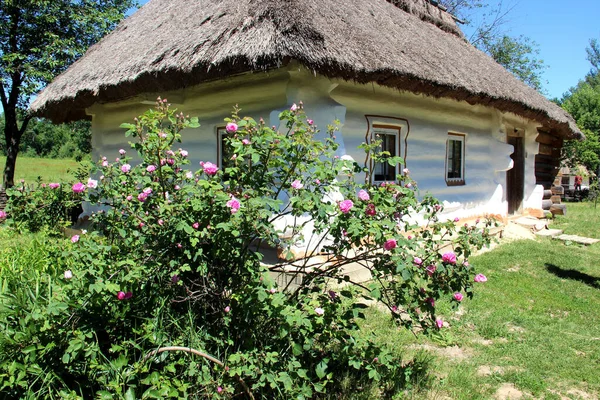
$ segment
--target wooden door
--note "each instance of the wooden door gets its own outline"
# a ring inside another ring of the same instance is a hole
[[[506,196],[508,204],[508,214],[514,214],[520,211],[524,195],[524,182],[525,164],[524,143],[522,137],[509,136],[507,139],[507,143],[513,145],[515,151],[511,154],[511,158],[513,161],[513,168],[507,171],[506,182]]]

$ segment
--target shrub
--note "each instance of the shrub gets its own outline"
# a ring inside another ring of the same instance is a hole
[[[97,167],[98,182],[72,186],[84,192],[91,203],[105,208],[93,216],[95,231],[70,238],[51,251],[53,268],[61,273],[44,281],[46,294],[41,301],[24,301],[18,311],[37,316],[23,323],[12,310],[1,316],[4,331],[29,333],[0,348],[0,373],[16,379],[3,379],[4,393],[112,398],[229,397],[240,394],[253,398],[320,398],[341,390],[356,392],[368,385],[383,398],[395,392],[411,377],[398,358],[367,335],[355,336],[366,302],[375,300],[387,307],[397,324],[429,330],[442,329],[442,322],[436,314],[435,303],[439,298],[470,296],[474,272],[467,260],[473,249],[489,242],[487,231],[437,220],[442,207],[432,198],[417,199],[416,185],[406,172],[394,183],[377,186],[358,182],[358,174],[368,172],[356,163],[338,157],[334,125],[317,141],[318,130],[299,105],[281,113],[283,132],[235,112],[228,122],[227,154],[233,154],[223,170],[210,162],[201,162],[198,171],[190,170],[187,151],[177,148],[184,128],[199,126],[197,121],[171,109],[165,100],[158,100],[157,107],[122,127],[136,140],[131,147],[140,155],[136,163],[123,148],[114,163],[103,157]],[[317,265],[312,257],[293,262],[290,249],[301,241],[330,259]],[[374,277],[370,283],[353,282],[343,268],[358,262]],[[271,266],[262,263],[264,245],[285,249],[286,258]],[[396,165],[403,160],[378,152],[379,142],[363,145],[370,158]],[[299,285],[276,286],[273,272],[286,272]],[[428,224],[423,230],[412,221],[418,213]]]

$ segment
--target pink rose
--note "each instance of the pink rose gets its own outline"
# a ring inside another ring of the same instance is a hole
[[[234,197],[232,197],[226,204],[226,206],[230,208],[231,215],[237,213],[241,206],[239,200]]]
[[[294,180],[291,185],[291,187],[298,190],[303,188],[303,184],[298,180]]]
[[[203,166],[203,169],[206,174],[210,176],[212,176],[216,174],[218,170],[218,167],[214,164],[210,162],[205,162]]]
[[[456,216],[454,219],[454,222],[458,222],[459,220],[458,216],[457,218]]]
[[[147,199],[148,195],[145,193],[143,192],[139,194],[138,195],[137,197],[140,202],[145,202]]]
[[[224,310],[226,312],[224,313],[229,313],[231,310],[230,306],[226,306]]]
[[[73,235],[71,238],[71,242],[73,243],[77,243],[79,241],[80,237],[79,235]]]
[[[442,319],[436,319],[435,324],[436,322],[436,326],[439,330],[440,329],[442,328],[444,323]]]
[[[97,180],[94,180],[90,178],[88,180],[87,187],[93,189],[97,188],[98,182]]]
[[[442,260],[445,263],[453,264],[456,264],[456,256],[454,252],[448,252],[444,254],[443,253]]]
[[[350,211],[354,204],[353,203],[351,200],[344,200],[339,203],[339,209],[340,209],[342,213],[346,214]]]
[[[117,294],[118,301],[119,300],[124,300],[128,299],[132,297],[132,292],[126,292],[119,291]]]
[[[295,103],[290,107],[290,111],[294,112],[297,111],[298,108],[296,104]]]
[[[160,226],[162,226],[164,224],[164,220],[160,219],[157,221]]]
[[[414,264],[419,266],[422,265],[423,262],[421,258],[417,257],[414,257],[413,262]]]
[[[131,201],[133,198],[134,197],[130,195],[129,194],[126,198],[127,201]]]
[[[72,189],[74,193],[81,193],[85,191],[86,187],[83,183],[79,182],[72,186]]]
[[[481,274],[477,274],[474,279],[474,281],[480,283],[487,282],[487,277],[485,275]]]
[[[196,222],[192,224],[192,227],[197,230],[199,228],[199,224],[200,223]]]
[[[462,293],[458,292],[457,292],[453,294],[454,301],[455,300],[459,302],[461,302],[463,300],[463,296]]]
[[[269,291],[270,294],[275,294],[277,291],[277,289],[275,288],[271,288]]]
[[[410,174],[410,172],[408,168],[404,168],[403,171],[404,174],[406,175]]]
[[[363,201],[367,201],[370,200],[370,197],[367,191],[361,189],[358,193],[358,198]]]
[[[7,218],[7,213],[5,211],[1,210],[0,211],[0,220],[3,220]]]
[[[52,189],[56,189],[60,187],[60,183],[50,183],[48,186]]]
[[[314,123],[315,122],[311,119],[308,119],[307,122],[309,125],[313,125]]]
[[[368,204],[365,211],[365,214],[369,216],[375,216],[376,214],[376,210],[375,205],[371,203],[372,204]]]
[[[244,138],[242,141],[242,144],[245,145],[249,145],[251,143],[248,139]]]
[[[121,171],[124,173],[128,173],[131,169],[131,166],[128,164],[123,164],[121,167]]]
[[[426,271],[428,275],[428,276],[432,277],[435,272],[437,268],[435,265],[430,265],[426,267]]]
[[[65,271],[64,272],[64,278],[68,280],[73,278],[73,275],[71,270],[67,270]]]
[[[103,162],[102,160],[102,167],[108,167],[109,164],[108,161],[104,160]]]
[[[217,388],[217,392],[220,393],[222,393],[223,389],[221,386],[218,386]]]
[[[119,152],[121,156],[122,154],[122,156],[126,154],[126,151],[124,149],[120,149]]]
[[[189,152],[185,150],[181,150],[180,148],[179,152],[180,156],[184,158],[188,157]]]
[[[144,189],[143,188],[143,193],[146,193],[144,194],[148,195],[152,194],[153,191],[152,188],[148,187]]]
[[[321,183],[322,182],[318,179],[315,179],[315,183],[316,185],[320,185]]]
[[[435,301],[434,299],[430,297],[431,298],[429,298],[425,301],[430,304],[433,307],[435,307]]]
[[[396,240],[392,238],[393,239],[389,239],[385,242],[384,247],[385,250],[388,251],[392,250],[397,247],[397,242]]]
[[[146,169],[147,171],[147,172],[151,173],[155,171],[157,167],[154,165],[149,165],[149,167],[148,165]]]
[[[231,134],[231,133],[235,133],[238,129],[238,125],[237,124],[233,122],[229,122],[226,126],[226,131]]]
[[[323,309],[319,307],[318,307],[314,309],[315,313],[320,316],[324,315],[324,309]]]

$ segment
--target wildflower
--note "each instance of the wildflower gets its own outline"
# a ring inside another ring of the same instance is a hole
[[[230,208],[231,210],[230,209],[231,214],[235,214],[240,209],[241,205],[239,201],[239,200],[234,197],[232,197],[226,204],[226,206]]]
[[[314,309],[315,313],[320,316],[324,315],[324,309],[323,309],[319,307],[318,307]]]
[[[127,164],[123,164],[121,167],[121,171],[124,173],[128,173],[131,169],[131,165]]]
[[[459,302],[461,302],[463,300],[463,296],[462,293],[458,292],[457,292],[453,294],[454,301],[455,300]]]
[[[487,282],[487,277],[485,275],[481,274],[477,274],[474,279],[474,281],[480,283]]]
[[[73,243],[77,243],[79,241],[80,237],[79,235],[73,235],[71,238],[71,242]]]
[[[89,178],[87,183],[87,187],[93,189],[97,188],[98,184],[98,181],[93,179]]]
[[[303,188],[303,184],[299,181],[301,180],[294,180],[291,185],[291,187],[298,190]]]
[[[446,252],[448,253],[444,253],[442,257],[442,261],[445,263],[454,264],[456,264],[456,256],[454,252]]]
[[[51,189],[55,189],[60,187],[60,183],[51,183],[48,185]]]
[[[73,192],[76,193],[80,193],[84,192],[86,187],[83,183],[79,182],[77,183],[75,183],[72,187]]]
[[[119,154],[123,156],[124,154],[125,156],[126,152],[124,149],[120,149],[119,152]]]
[[[423,261],[422,260],[422,259],[418,257],[414,257],[413,259],[413,263],[416,265],[421,266]]]
[[[363,201],[367,201],[370,200],[370,197],[367,191],[361,189],[358,193],[358,198]]]
[[[72,279],[73,275],[71,270],[68,270],[64,271],[64,278],[68,280],[71,279]]]
[[[351,200],[344,200],[339,203],[339,207],[342,213],[346,214],[350,211],[354,204],[353,203]]]
[[[386,251],[390,251],[397,247],[397,242],[396,240],[392,238],[387,240],[384,245],[384,248]]]
[[[238,125],[237,124],[233,122],[229,122],[226,126],[226,131],[231,134],[231,133],[235,133],[238,129]]]
[[[295,103],[290,107],[290,111],[294,112],[297,111],[298,108],[296,104]]]
[[[184,158],[188,157],[188,151],[180,149],[179,152],[180,156]]]
[[[218,167],[214,164],[210,162],[205,162],[203,165],[203,169],[206,174],[210,176],[212,176],[216,174],[218,170]]]
[[[149,165],[148,167],[147,165],[146,171],[150,173],[154,172],[155,171],[157,167],[154,165]]]
[[[436,326],[439,330],[440,329],[442,328],[444,323],[442,319],[436,319],[435,324],[436,322]]]

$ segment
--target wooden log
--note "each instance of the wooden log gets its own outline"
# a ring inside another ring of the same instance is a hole
[[[564,195],[564,187],[560,186],[553,186],[551,189],[552,194],[555,195]]]
[[[550,190],[550,189],[552,186],[552,181],[547,180],[542,178],[536,177],[536,185],[541,185],[546,190]]]
[[[555,204],[550,207],[550,212],[554,215],[566,215],[567,212],[565,204]]]
[[[552,196],[553,195],[551,190],[544,190],[543,195],[543,199],[546,200],[551,198]]]
[[[540,143],[539,146],[539,154],[553,156],[556,150],[556,148],[551,145]]]
[[[536,138],[536,142],[544,144],[553,146],[554,147],[562,147],[563,142],[561,138],[556,137],[549,134],[540,132]]]
[[[536,163],[535,165],[535,169],[536,173],[539,172],[546,172],[553,173],[556,177],[556,175],[560,169],[558,166],[549,164],[541,163]]]
[[[552,195],[550,201],[551,199],[552,204],[560,204],[561,202],[561,196],[559,195]]]
[[[553,205],[552,200],[542,200],[542,209],[545,210],[550,210],[552,206]]]
[[[556,166],[560,166],[560,160],[556,157],[549,155],[548,155],[539,154],[535,155],[535,162],[537,166],[538,162],[540,164],[546,164]]]

